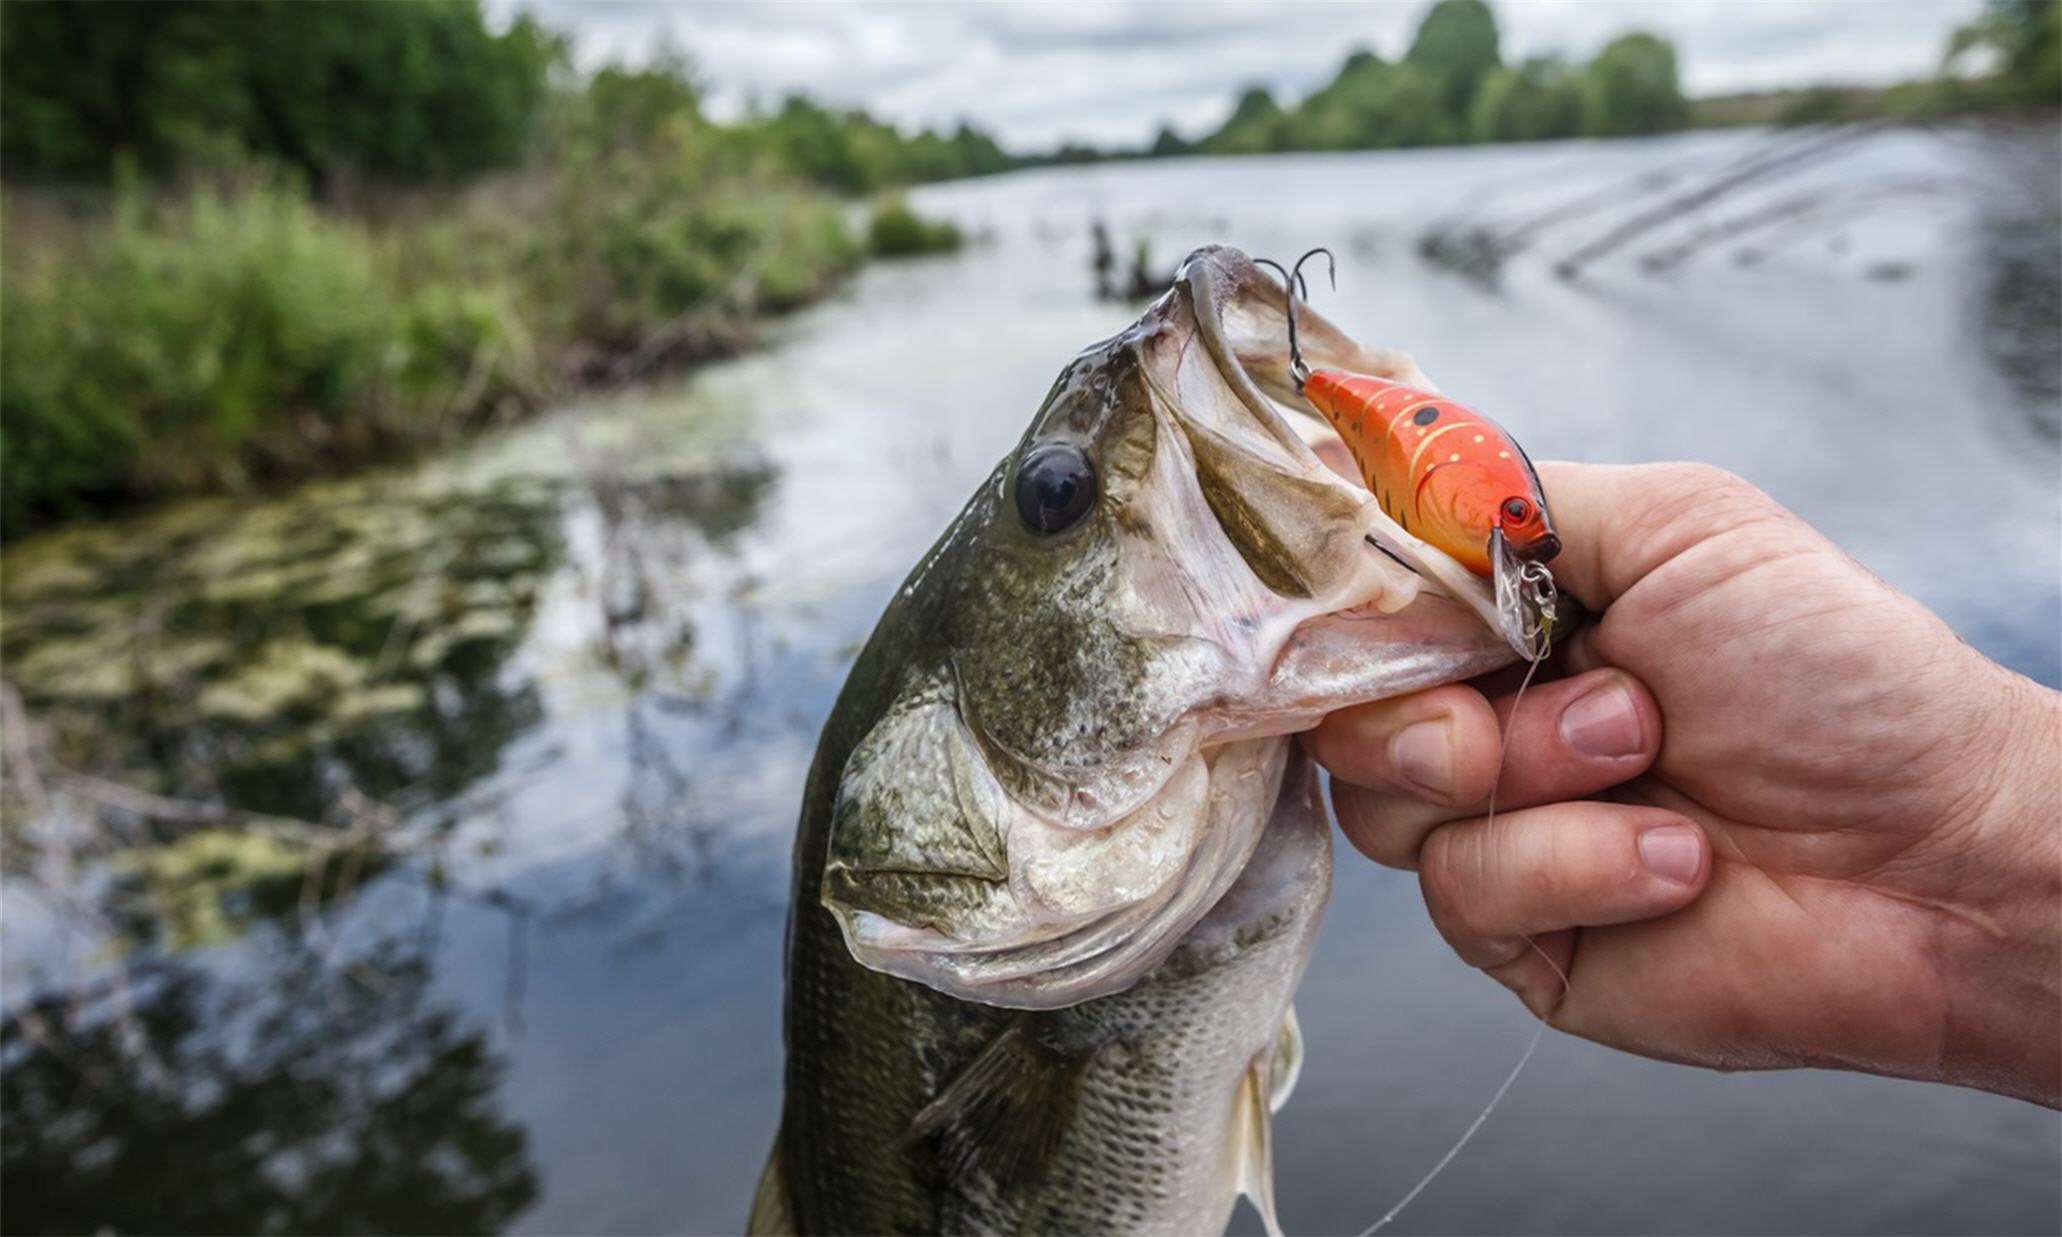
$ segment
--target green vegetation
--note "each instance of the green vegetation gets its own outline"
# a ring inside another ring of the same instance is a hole
[[[902,199],[895,197],[882,202],[874,210],[868,230],[869,249],[876,255],[884,257],[910,256],[956,250],[963,244],[963,237],[958,227],[948,221],[930,221],[912,211]]]
[[[1363,48],[1349,56],[1334,79],[1292,107],[1282,107],[1264,87],[1248,88],[1225,123],[1196,146],[1209,153],[1386,148],[1651,133],[1684,127],[1689,113],[1677,79],[1673,48],[1652,34],[1632,33],[1612,41],[1587,65],[1576,67],[1554,58],[1533,59],[1512,68],[1502,65],[1495,15],[1485,0],[1439,0],[1427,12],[1405,57],[1394,64]],[[1182,153],[1176,136],[1165,132],[1150,153]]]
[[[896,185],[990,174],[1014,168],[1018,162],[1002,151],[990,137],[962,123],[951,135],[925,130],[910,138],[859,110],[833,114],[801,96],[789,96],[775,114],[747,121],[742,136],[776,151],[792,169],[819,184],[854,194]]]
[[[371,243],[362,230],[318,215],[297,192],[269,180],[221,196],[211,190],[159,207],[125,191],[110,222],[58,261],[12,260],[0,299],[0,332],[8,350],[0,374],[0,484],[13,516],[49,497],[99,494],[124,486],[147,492],[234,481],[245,470],[265,471],[320,443],[344,447],[385,430],[390,400],[367,400],[369,389],[393,377],[382,362],[402,313],[397,291],[375,276]]]
[[[1981,17],[1955,31],[1946,54],[1951,66],[1971,52],[1986,52],[1996,59],[1996,74],[1990,88],[1999,101],[2019,104],[2052,106],[2062,99],[2062,7],[2053,0],[1989,0]]]
[[[2050,0],[1990,0],[1980,17],[1953,32],[1943,55],[1943,73],[1935,78],[1881,87],[1817,87],[1760,92],[1696,100],[1691,104],[1691,123],[1700,126],[1833,124],[1872,119],[1919,119],[1972,112],[2054,107],[2062,101],[2062,5]]]
[[[0,8],[7,63],[0,96],[6,131],[6,173],[104,177],[119,154],[167,172],[227,145],[288,165],[315,179],[343,172],[411,180],[465,174],[512,162],[521,155],[548,95],[546,72],[562,55],[559,40],[525,18],[500,35],[490,32],[468,0],[431,0],[377,5],[251,0],[241,3],[58,3],[29,0]]]
[[[1688,121],[1688,106],[1679,86],[1673,46],[1652,34],[1634,33],[1616,38],[1598,53],[1585,72],[1583,86],[1583,132],[1598,136],[1645,135],[1682,129]]]
[[[1470,108],[1469,130],[1472,141],[1531,141],[1571,135],[1581,131],[1585,107],[1585,74],[1560,59],[1534,58],[1514,68],[1498,68],[1486,76],[1477,90]]]
[[[568,382],[615,380],[744,346],[756,316],[808,303],[865,256],[933,252],[959,244],[955,228],[918,219],[890,195],[855,237],[841,195],[876,195],[921,181],[1123,157],[1400,147],[1659,133],[1693,124],[1808,124],[2054,102],[2062,92],[2062,6],[2045,0],[1994,0],[1951,40],[1941,79],[1876,90],[1824,88],[1685,102],[1672,47],[1652,34],[1625,33],[1582,63],[1545,57],[1505,66],[1494,12],[1484,0],[1437,0],[1400,61],[1358,50],[1323,87],[1290,104],[1252,86],[1217,131],[1194,142],[1164,127],[1145,151],[1103,151],[1071,143],[1034,159],[1011,156],[970,126],[906,134],[858,110],[831,110],[798,95],[725,124],[703,113],[703,86],[682,53],[576,75],[562,37],[524,17],[495,32],[474,0],[368,4],[338,0],[85,4],[18,0],[0,5],[0,125],[7,182],[0,295],[0,533],[123,499],[303,475],[454,433],[541,402]]]
[[[700,83],[679,53],[577,79],[564,62],[564,40],[524,19],[495,34],[471,0],[372,5],[336,1],[80,5],[24,0],[0,6],[0,123],[8,188],[0,301],[0,527],[7,534],[116,501],[331,471],[395,448],[437,440],[534,405],[569,383],[617,380],[744,346],[754,318],[817,298],[864,256],[837,195],[1010,166],[993,141],[971,128],[906,135],[859,112],[832,113],[793,97],[776,112],[721,125],[702,114]],[[875,252],[915,252],[957,243],[957,232],[902,209],[878,214],[869,240]]]
[[[2062,4],[2052,0],[1990,0],[1982,15],[1956,32],[1947,49],[1942,77],[1884,88],[1816,87],[1687,101],[1680,88],[1675,49],[1658,35],[1636,31],[1617,36],[1583,64],[1549,56],[1504,66],[1494,12],[1484,0],[1439,0],[1427,10],[1403,59],[1393,63],[1364,48],[1351,54],[1331,81],[1291,106],[1260,85],[1247,87],[1220,128],[1192,143],[1165,126],[1141,155],[1149,157],[1301,150],[1348,150],[1657,134],[1694,126],[1841,123],[1880,117],[1918,117],[2005,107],[2049,106],[2062,100]],[[1098,152],[1077,152],[1070,161],[1088,161]]]
[[[1485,0],[1441,0],[1428,11],[1405,58],[1406,65],[1426,71],[1437,78],[1446,115],[1457,118],[1467,113],[1481,80],[1500,66],[1499,36],[1494,16]]]

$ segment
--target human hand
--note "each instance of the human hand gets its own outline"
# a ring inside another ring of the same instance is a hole
[[[1565,551],[1551,564],[1560,585],[1602,618],[1564,642],[1510,721],[1510,702],[1459,684],[1333,714],[1305,741],[1332,774],[1334,807],[1347,837],[1377,862],[1417,870],[1432,920],[1465,961],[1487,970],[1557,1028],[1644,1055],[1726,1069],[1818,1065],[1948,1081],[2062,1105],[2062,697],[1988,662],[1936,619],[1753,487],[1722,471],[1688,464],[1613,468],[1562,464],[1540,468]],[[1507,742],[1494,821],[1483,811]]]

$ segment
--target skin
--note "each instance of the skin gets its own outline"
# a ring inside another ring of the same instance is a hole
[[[1332,714],[1306,741],[1333,776],[1334,807],[1347,837],[1376,862],[1417,871],[1430,917],[1463,960],[1486,971],[1559,1029],[1646,1056],[1722,1069],[1833,1067],[1964,1085],[2062,1107],[2062,697],[1984,659],[1941,622],[1752,486],[1719,470],[1682,464],[1620,468],[1549,463],[1540,469],[1565,550],[1552,566],[1561,587],[1602,618],[1559,649],[1511,722],[1510,683],[1447,686]],[[1494,821],[1483,809],[1507,748]]]

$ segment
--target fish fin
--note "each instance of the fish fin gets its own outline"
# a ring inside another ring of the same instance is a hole
[[[1271,1046],[1253,1059],[1238,1083],[1230,1128],[1232,1143],[1231,1153],[1239,1191],[1252,1201],[1262,1220],[1268,1237],[1283,1237],[1276,1213],[1272,1174],[1269,1072],[1275,1047]]]
[[[996,1182],[1029,1183],[1043,1178],[1073,1117],[1081,1073],[1094,1053],[1070,1056],[1039,1041],[1025,1016],[1001,1033],[913,1119],[907,1138],[912,1142],[935,1140],[935,1165],[945,1181],[978,1169]]]
[[[758,1182],[747,1219],[745,1231],[750,1237],[783,1237],[797,1233],[798,1227],[788,1200],[785,1176],[781,1163],[778,1134]]]
[[[1304,1041],[1293,1005],[1286,1012],[1275,1044],[1269,1072],[1269,1113],[1279,1112],[1292,1094],[1300,1076],[1305,1054]]]

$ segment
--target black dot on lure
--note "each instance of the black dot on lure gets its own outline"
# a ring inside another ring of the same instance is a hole
[[[1015,505],[1026,528],[1039,535],[1054,535],[1075,526],[1094,504],[1098,481],[1091,463],[1081,448],[1070,443],[1053,442],[1036,446],[1026,455],[1018,471],[1014,493]]]
[[[1420,426],[1425,426],[1434,422],[1440,414],[1439,409],[1435,406],[1428,405],[1418,410],[1413,417],[1414,423]]]

